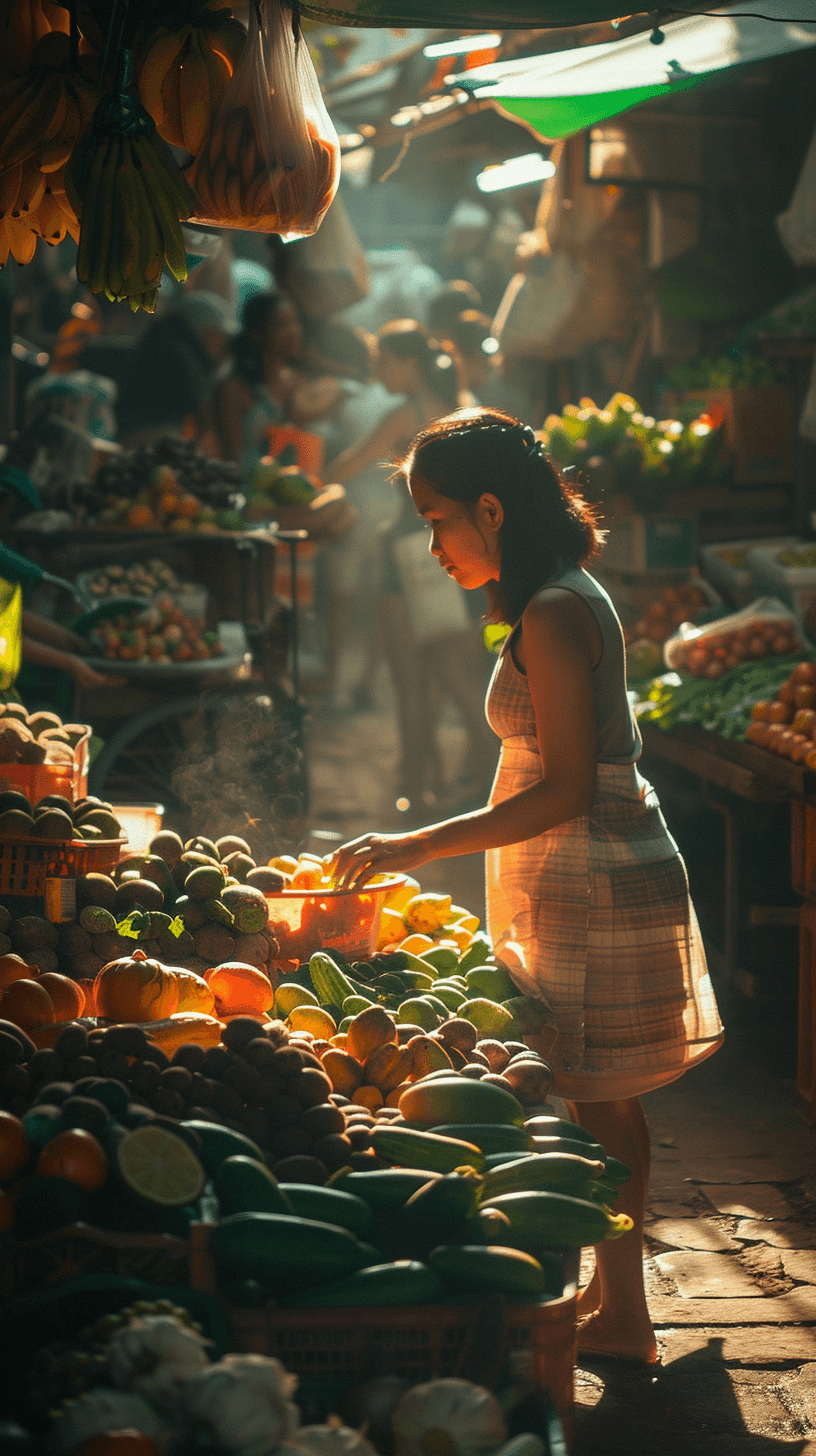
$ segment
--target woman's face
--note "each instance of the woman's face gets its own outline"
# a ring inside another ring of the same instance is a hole
[[[440,494],[418,475],[412,475],[409,484],[410,492],[418,513],[431,525],[430,550],[443,568],[460,586],[469,590],[484,586],[488,581],[499,579],[501,557],[499,535],[503,517],[502,507],[497,497],[484,493],[474,505],[457,501]]]

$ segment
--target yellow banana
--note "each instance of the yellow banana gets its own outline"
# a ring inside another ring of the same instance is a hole
[[[163,263],[163,251],[158,224],[140,171],[133,156],[130,167],[123,177],[137,227],[137,235],[134,264],[125,279],[129,296],[139,295],[157,286],[160,280]]]
[[[185,147],[194,157],[200,153],[212,121],[209,74],[202,54],[199,31],[193,30],[181,67],[180,82],[180,97]]]
[[[76,265],[76,273],[79,281],[87,284],[94,266],[97,228],[98,224],[97,201],[109,143],[101,139],[96,142],[82,204],[80,239]]]
[[[2,135],[0,142],[0,165],[12,165],[25,160],[33,153],[43,133],[44,120],[49,114],[49,95],[43,93],[37,80],[29,80],[27,88],[3,114],[0,120]]]
[[[246,27],[237,19],[233,17],[224,22],[217,31],[208,33],[206,45],[221,56],[225,61],[231,74],[234,72],[243,52],[247,37]]]
[[[23,167],[21,162],[14,167],[1,169],[0,174],[0,218],[10,214],[15,205],[22,179]]]
[[[154,34],[140,62],[138,70],[138,88],[140,101],[158,127],[164,118],[165,104],[163,93],[163,83],[170,69],[177,61],[180,52],[191,32],[190,26],[186,25],[177,30],[161,26]]]
[[[105,160],[96,201],[96,212],[99,220],[96,232],[94,247],[94,262],[89,287],[94,294],[103,291],[107,282],[107,270],[113,214],[116,208],[115,183],[120,151],[120,137],[112,136],[108,141]]]
[[[155,168],[161,171],[163,185],[168,191],[175,207],[177,217],[185,219],[191,216],[196,202],[195,195],[185,175],[181,170],[168,146],[157,136],[148,137],[143,135],[137,142],[137,156],[143,170],[149,173]]]
[[[35,253],[37,241],[37,235],[30,230],[27,221],[6,218],[4,222],[9,244],[9,249],[12,256],[18,264],[23,265],[30,263]]]
[[[42,140],[47,142],[52,140],[59,135],[66,117],[68,96],[64,76],[55,74],[49,78],[50,82],[48,89],[53,102],[53,109],[50,119],[44,122],[42,134]]]
[[[52,246],[62,241],[67,231],[67,220],[52,194],[46,190],[40,202],[36,212],[30,219],[30,226],[37,231],[40,237],[47,243]]]
[[[161,184],[149,186],[147,179],[143,176],[143,181],[148,192],[162,239],[162,251],[170,271],[179,283],[185,281],[188,273],[186,252],[180,223],[170,194]]]
[[[142,234],[146,221],[141,214],[142,202],[135,184],[135,166],[129,140],[123,138],[116,176],[117,250],[116,266],[111,269],[108,282],[118,297],[143,292],[143,284],[139,273],[140,255],[144,253]]]
[[[180,94],[181,66],[189,44],[189,35],[174,61],[165,73],[161,86],[161,97],[163,108],[162,122],[157,125],[158,134],[168,143],[185,149],[183,116]]]
[[[215,116],[223,101],[231,80],[233,68],[229,61],[213,44],[214,37],[210,32],[198,31],[200,53],[208,74],[209,84],[211,117]]]
[[[30,163],[23,165],[21,182],[12,215],[19,214],[22,218],[35,211],[45,192],[46,176]]]

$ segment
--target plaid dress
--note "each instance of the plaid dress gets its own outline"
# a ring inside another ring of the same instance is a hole
[[[682,859],[664,821],[655,792],[631,762],[599,762],[591,812],[530,839],[489,851],[486,856],[488,931],[519,988],[549,1005],[558,1036],[548,1058],[556,1074],[555,1091],[576,1101],[604,1101],[637,1096],[675,1079],[693,1064],[714,1052],[722,1041],[722,1029]],[[542,774],[533,706],[526,678],[513,661],[510,638],[497,664],[487,694],[487,718],[503,743],[490,803],[500,802],[541,780]],[[610,624],[597,609],[598,585],[581,572],[591,591],[577,590],[598,617],[606,647]]]

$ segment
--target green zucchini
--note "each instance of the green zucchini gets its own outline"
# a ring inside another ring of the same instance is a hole
[[[228,1277],[240,1279],[254,1278],[276,1293],[324,1283],[340,1278],[366,1264],[370,1255],[347,1230],[319,1221],[273,1213],[240,1213],[229,1216],[213,1227],[210,1247],[219,1272]]]
[[[373,1226],[373,1216],[371,1208],[364,1200],[353,1194],[335,1187],[328,1188],[311,1184],[283,1183],[279,1188],[297,1216],[336,1225],[346,1229],[361,1240],[369,1239]]]
[[[354,1172],[341,1172],[333,1176],[328,1187],[354,1194],[366,1202],[376,1212],[388,1213],[403,1207],[412,1195],[431,1181],[438,1180],[443,1176],[438,1172],[408,1168],[378,1170]]]
[[[564,1137],[533,1137],[533,1150],[538,1154],[543,1154],[555,1152],[568,1153],[587,1158],[591,1160],[606,1163],[606,1153],[604,1148],[598,1143]]]
[[[528,1159],[539,1155],[532,1151],[525,1151],[514,1150],[510,1151],[497,1153],[488,1153],[486,1156],[486,1172],[498,1167],[503,1166],[508,1163],[517,1161],[521,1159]]]
[[[227,1157],[238,1156],[246,1156],[263,1165],[265,1161],[262,1151],[253,1141],[241,1133],[223,1125],[195,1119],[183,1120],[180,1125],[190,1129],[197,1134],[201,1142],[200,1156],[206,1170],[210,1175]]]
[[[243,1155],[232,1155],[220,1162],[213,1172],[213,1189],[218,1200],[221,1217],[242,1213],[264,1212],[268,1213],[295,1214],[296,1210],[269,1169],[253,1158]]]
[[[342,1007],[344,1001],[355,994],[354,988],[332,958],[326,952],[317,951],[309,959],[309,972],[315,991],[321,1004],[332,1003]]]
[[[411,1260],[397,1260],[390,1263],[375,1265],[350,1275],[342,1279],[299,1294],[288,1301],[289,1307],[354,1306],[373,1306],[411,1304],[435,1304],[445,1295],[445,1286],[439,1275],[420,1262]]]
[[[495,1197],[505,1193],[553,1189],[565,1189],[570,1190],[600,1177],[604,1170],[602,1163],[569,1153],[552,1152],[506,1163],[485,1173],[482,1201],[486,1204],[492,1204]]]
[[[371,1134],[371,1148],[377,1156],[406,1168],[425,1167],[432,1171],[443,1173],[453,1172],[456,1168],[467,1165],[480,1172],[484,1166],[484,1154],[473,1144],[462,1140],[439,1136],[435,1133],[411,1130],[407,1128],[381,1125],[374,1128]]]
[[[621,1184],[627,1182],[631,1177],[631,1171],[629,1167],[620,1160],[611,1156],[607,1156],[604,1174],[605,1178],[615,1184]]]
[[[587,1142],[596,1142],[594,1135],[580,1125],[564,1119],[553,1116],[538,1114],[526,1119],[524,1126],[534,1136],[558,1136],[581,1140]]]
[[[618,1237],[632,1229],[632,1220],[626,1215],[612,1215],[600,1204],[564,1193],[551,1191],[513,1192],[495,1197],[485,1212],[496,1209],[508,1217],[511,1226],[504,1242],[534,1255],[540,1249],[590,1246],[607,1239]]]
[[[513,1298],[538,1298],[545,1291],[546,1277],[541,1263],[531,1255],[511,1247],[468,1245],[443,1245],[433,1249],[427,1258],[430,1266],[446,1283],[475,1297],[481,1297],[483,1291],[497,1291]]]
[[[460,1138],[473,1143],[486,1154],[505,1152],[517,1152],[532,1151],[533,1138],[524,1129],[512,1124],[480,1123],[443,1123],[431,1129],[439,1135]]]

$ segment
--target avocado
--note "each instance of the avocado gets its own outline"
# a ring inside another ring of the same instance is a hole
[[[224,887],[224,876],[222,870],[215,866],[204,865],[195,867],[188,875],[185,881],[185,893],[193,900],[208,900],[218,896]]]
[[[34,823],[34,834],[38,837],[51,840],[70,841],[74,834],[74,827],[70,816],[59,809],[47,809],[42,813],[36,816]]]
[[[33,837],[35,830],[35,824],[32,816],[18,808],[13,808],[0,812],[0,838],[28,838]]]
[[[25,795],[13,790],[0,791],[0,813],[4,813],[9,810],[19,810],[29,817],[33,817],[31,805]]]
[[[256,933],[262,930],[268,923],[268,905],[262,892],[253,886],[243,884],[224,888],[220,897],[221,901],[232,914],[234,918],[235,928],[241,932]]]

